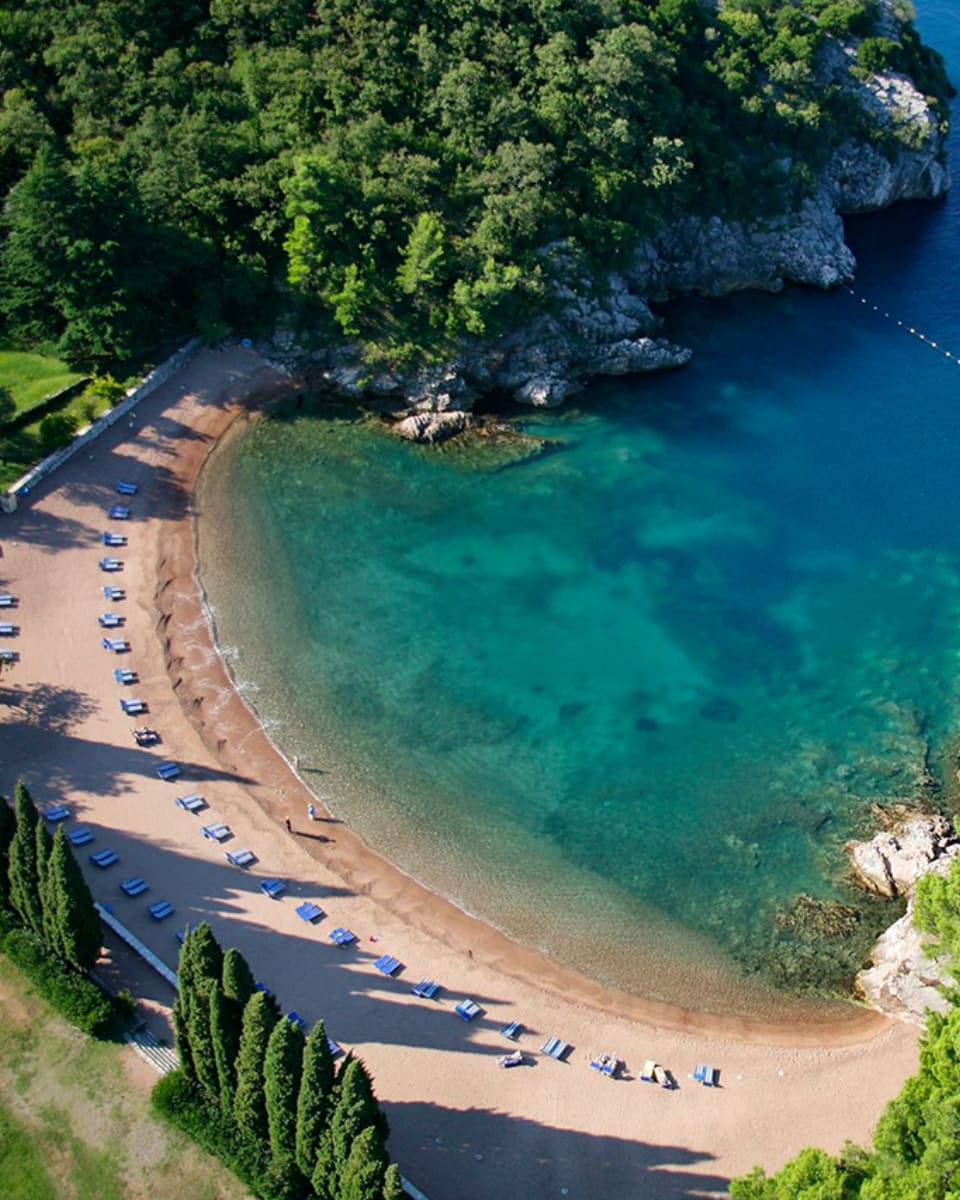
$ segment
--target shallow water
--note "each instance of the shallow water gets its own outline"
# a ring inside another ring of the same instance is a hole
[[[825,992],[844,987],[890,910],[847,886],[843,842],[872,828],[870,805],[913,795],[944,770],[960,710],[960,472],[960,365],[897,327],[897,318],[960,354],[960,286],[953,273],[960,235],[957,200],[905,207],[851,224],[860,297],[800,292],[678,305],[667,314],[669,335],[696,348],[695,364],[680,373],[599,384],[564,411],[523,417],[524,428],[551,441],[548,453],[505,469],[404,445],[342,415],[265,419],[216,455],[203,483],[202,572],[230,667],[280,745],[301,758],[307,778],[372,844],[406,869],[520,938],[604,980],[653,996],[715,1009],[769,1013],[782,1005],[768,985]],[[956,62],[960,57],[959,21],[944,3],[920,6],[925,34]]]

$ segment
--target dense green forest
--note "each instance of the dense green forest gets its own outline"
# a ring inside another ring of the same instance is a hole
[[[767,1176],[759,1169],[731,1184],[731,1200],[950,1200],[960,1195],[960,991],[947,992],[951,1004],[945,1016],[930,1014],[921,1047],[919,1072],[906,1082],[899,1096],[891,1101],[878,1123],[870,1151],[849,1144],[837,1159],[817,1149],[806,1149],[773,1176]],[[946,877],[929,875],[919,882],[913,921],[925,932],[934,935],[933,946],[947,956],[954,978],[960,978],[960,864],[955,863]],[[870,1088],[869,1071],[865,1071],[863,1087]]]
[[[595,266],[614,260],[667,215],[683,210],[732,214],[795,204],[841,137],[881,137],[840,85],[827,82],[817,67],[824,38],[861,38],[851,70],[905,69],[934,97],[948,93],[942,63],[907,24],[897,43],[877,35],[874,0],[725,0],[716,8],[699,0],[0,0],[0,192],[3,196],[0,307],[9,335],[20,345],[48,345],[84,367],[120,358],[196,328],[207,336],[298,312],[322,333],[354,337],[382,359],[397,361],[441,351],[461,334],[488,332],[543,301],[543,245],[563,238]]]

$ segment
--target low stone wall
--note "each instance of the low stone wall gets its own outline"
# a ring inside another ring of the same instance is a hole
[[[142,400],[179,370],[199,352],[202,344],[200,338],[193,338],[150,373],[134,388],[128,391],[124,399],[96,420],[65,447],[44,459],[23,476],[7,491],[0,495],[0,512],[11,513],[17,510],[21,498],[26,496],[35,486],[128,413]]]

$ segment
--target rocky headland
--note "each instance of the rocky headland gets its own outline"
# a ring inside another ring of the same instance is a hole
[[[410,371],[376,371],[364,362],[359,348],[348,344],[307,351],[290,331],[278,333],[269,353],[302,373],[309,382],[397,419],[397,431],[404,437],[436,443],[472,428],[471,412],[482,394],[498,392],[528,406],[557,407],[596,376],[618,376],[684,366],[693,352],[658,336],[659,322],[650,305],[690,293],[713,297],[748,288],[776,292],[789,282],[829,288],[853,279],[855,259],[845,242],[842,215],[880,210],[899,201],[943,196],[950,184],[944,156],[944,134],[937,114],[909,77],[893,73],[850,74],[856,62],[856,44],[830,43],[821,64],[824,85],[842,82],[870,122],[874,136],[851,137],[837,148],[821,173],[815,190],[797,207],[778,216],[746,220],[681,215],[667,222],[618,269],[599,278],[562,242],[545,247],[542,253],[552,295],[544,311],[525,325],[495,338],[461,342],[457,355],[444,363]],[[885,29],[894,38],[900,27],[890,5],[883,5]]]
[[[871,955],[871,964],[857,976],[857,990],[869,1005],[898,1019],[922,1026],[927,1010],[945,1013],[949,1005],[941,990],[944,983],[950,983],[944,959],[930,956],[930,937],[920,932],[913,923],[914,896],[918,880],[928,873],[945,875],[960,854],[960,841],[951,823],[942,814],[907,814],[869,841],[849,843],[847,850],[855,879],[860,885],[885,897],[906,899],[906,912],[880,936]]]

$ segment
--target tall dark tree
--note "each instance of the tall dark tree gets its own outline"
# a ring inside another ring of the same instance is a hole
[[[88,971],[98,959],[102,945],[101,925],[90,891],[74,857],[61,826],[57,831],[47,865],[44,885],[45,903],[45,923],[50,933],[48,943],[54,951],[81,971]]]
[[[372,1127],[384,1140],[386,1122],[373,1093],[371,1082],[362,1062],[358,1059],[348,1058],[338,1077],[333,1109],[322,1135],[316,1163],[311,1179],[320,1200],[339,1200],[345,1171],[354,1142],[362,1131]]]
[[[240,1004],[241,1010],[256,990],[254,976],[244,956],[236,948],[229,948],[224,952],[222,968],[222,980],[224,995]]]
[[[388,1157],[379,1133],[372,1125],[358,1133],[351,1147],[350,1152],[341,1174],[340,1200],[382,1200]]]
[[[299,1027],[289,1020],[280,1020],[271,1033],[264,1061],[264,1084],[271,1151],[276,1158],[294,1158],[297,1126],[297,1104],[301,1081],[304,1051],[304,1037]]]
[[[204,981],[219,984],[223,963],[223,953],[208,924],[203,923],[187,933],[181,948],[178,966],[178,992],[174,1002],[172,1014],[177,1046],[182,1068],[189,1078],[198,1080],[195,1057],[199,1056],[210,1062],[215,1062],[213,1049],[208,1040],[197,1049],[191,1044],[195,1027],[209,1037],[209,1026],[200,1021],[194,1026],[193,1004],[199,999],[208,1008],[209,1002],[206,986],[202,986]]]
[[[270,1036],[279,1018],[275,1008],[267,994],[258,990],[251,997],[244,1008],[237,1062],[233,1114],[239,1128],[251,1140],[267,1143],[268,1125],[264,1087],[264,1064]]]
[[[10,902],[29,927],[42,936],[44,932],[43,911],[37,860],[37,829],[40,819],[27,787],[22,780],[17,783],[14,798],[16,829],[9,848],[9,864]]]
[[[390,1164],[385,1173],[383,1189],[383,1200],[404,1200],[405,1193],[399,1168],[396,1164]]]
[[[326,1123],[334,1089],[334,1065],[323,1020],[318,1020],[307,1038],[304,1055],[302,1075],[297,1107],[296,1155],[298,1164],[305,1175],[310,1178],[316,1165],[322,1131]]]
[[[9,849],[16,830],[16,819],[13,808],[5,797],[0,796],[0,905],[7,903],[9,896]]]
[[[211,1099],[220,1100],[220,1077],[218,1067],[218,1057],[211,1025],[212,995],[220,989],[219,981],[204,976],[198,980],[187,1007],[187,1020],[192,1059],[196,1078]]]
[[[53,841],[43,821],[38,821],[35,830],[35,854],[39,893],[43,915],[43,938],[52,949],[56,947],[58,933],[54,917],[54,904],[48,892],[48,873],[47,869],[53,846]]]
[[[240,1034],[243,1010],[239,1003],[226,995],[222,987],[211,987],[209,993],[209,1023],[217,1074],[220,1104],[225,1112],[232,1112],[236,1080],[236,1059],[239,1048]]]

